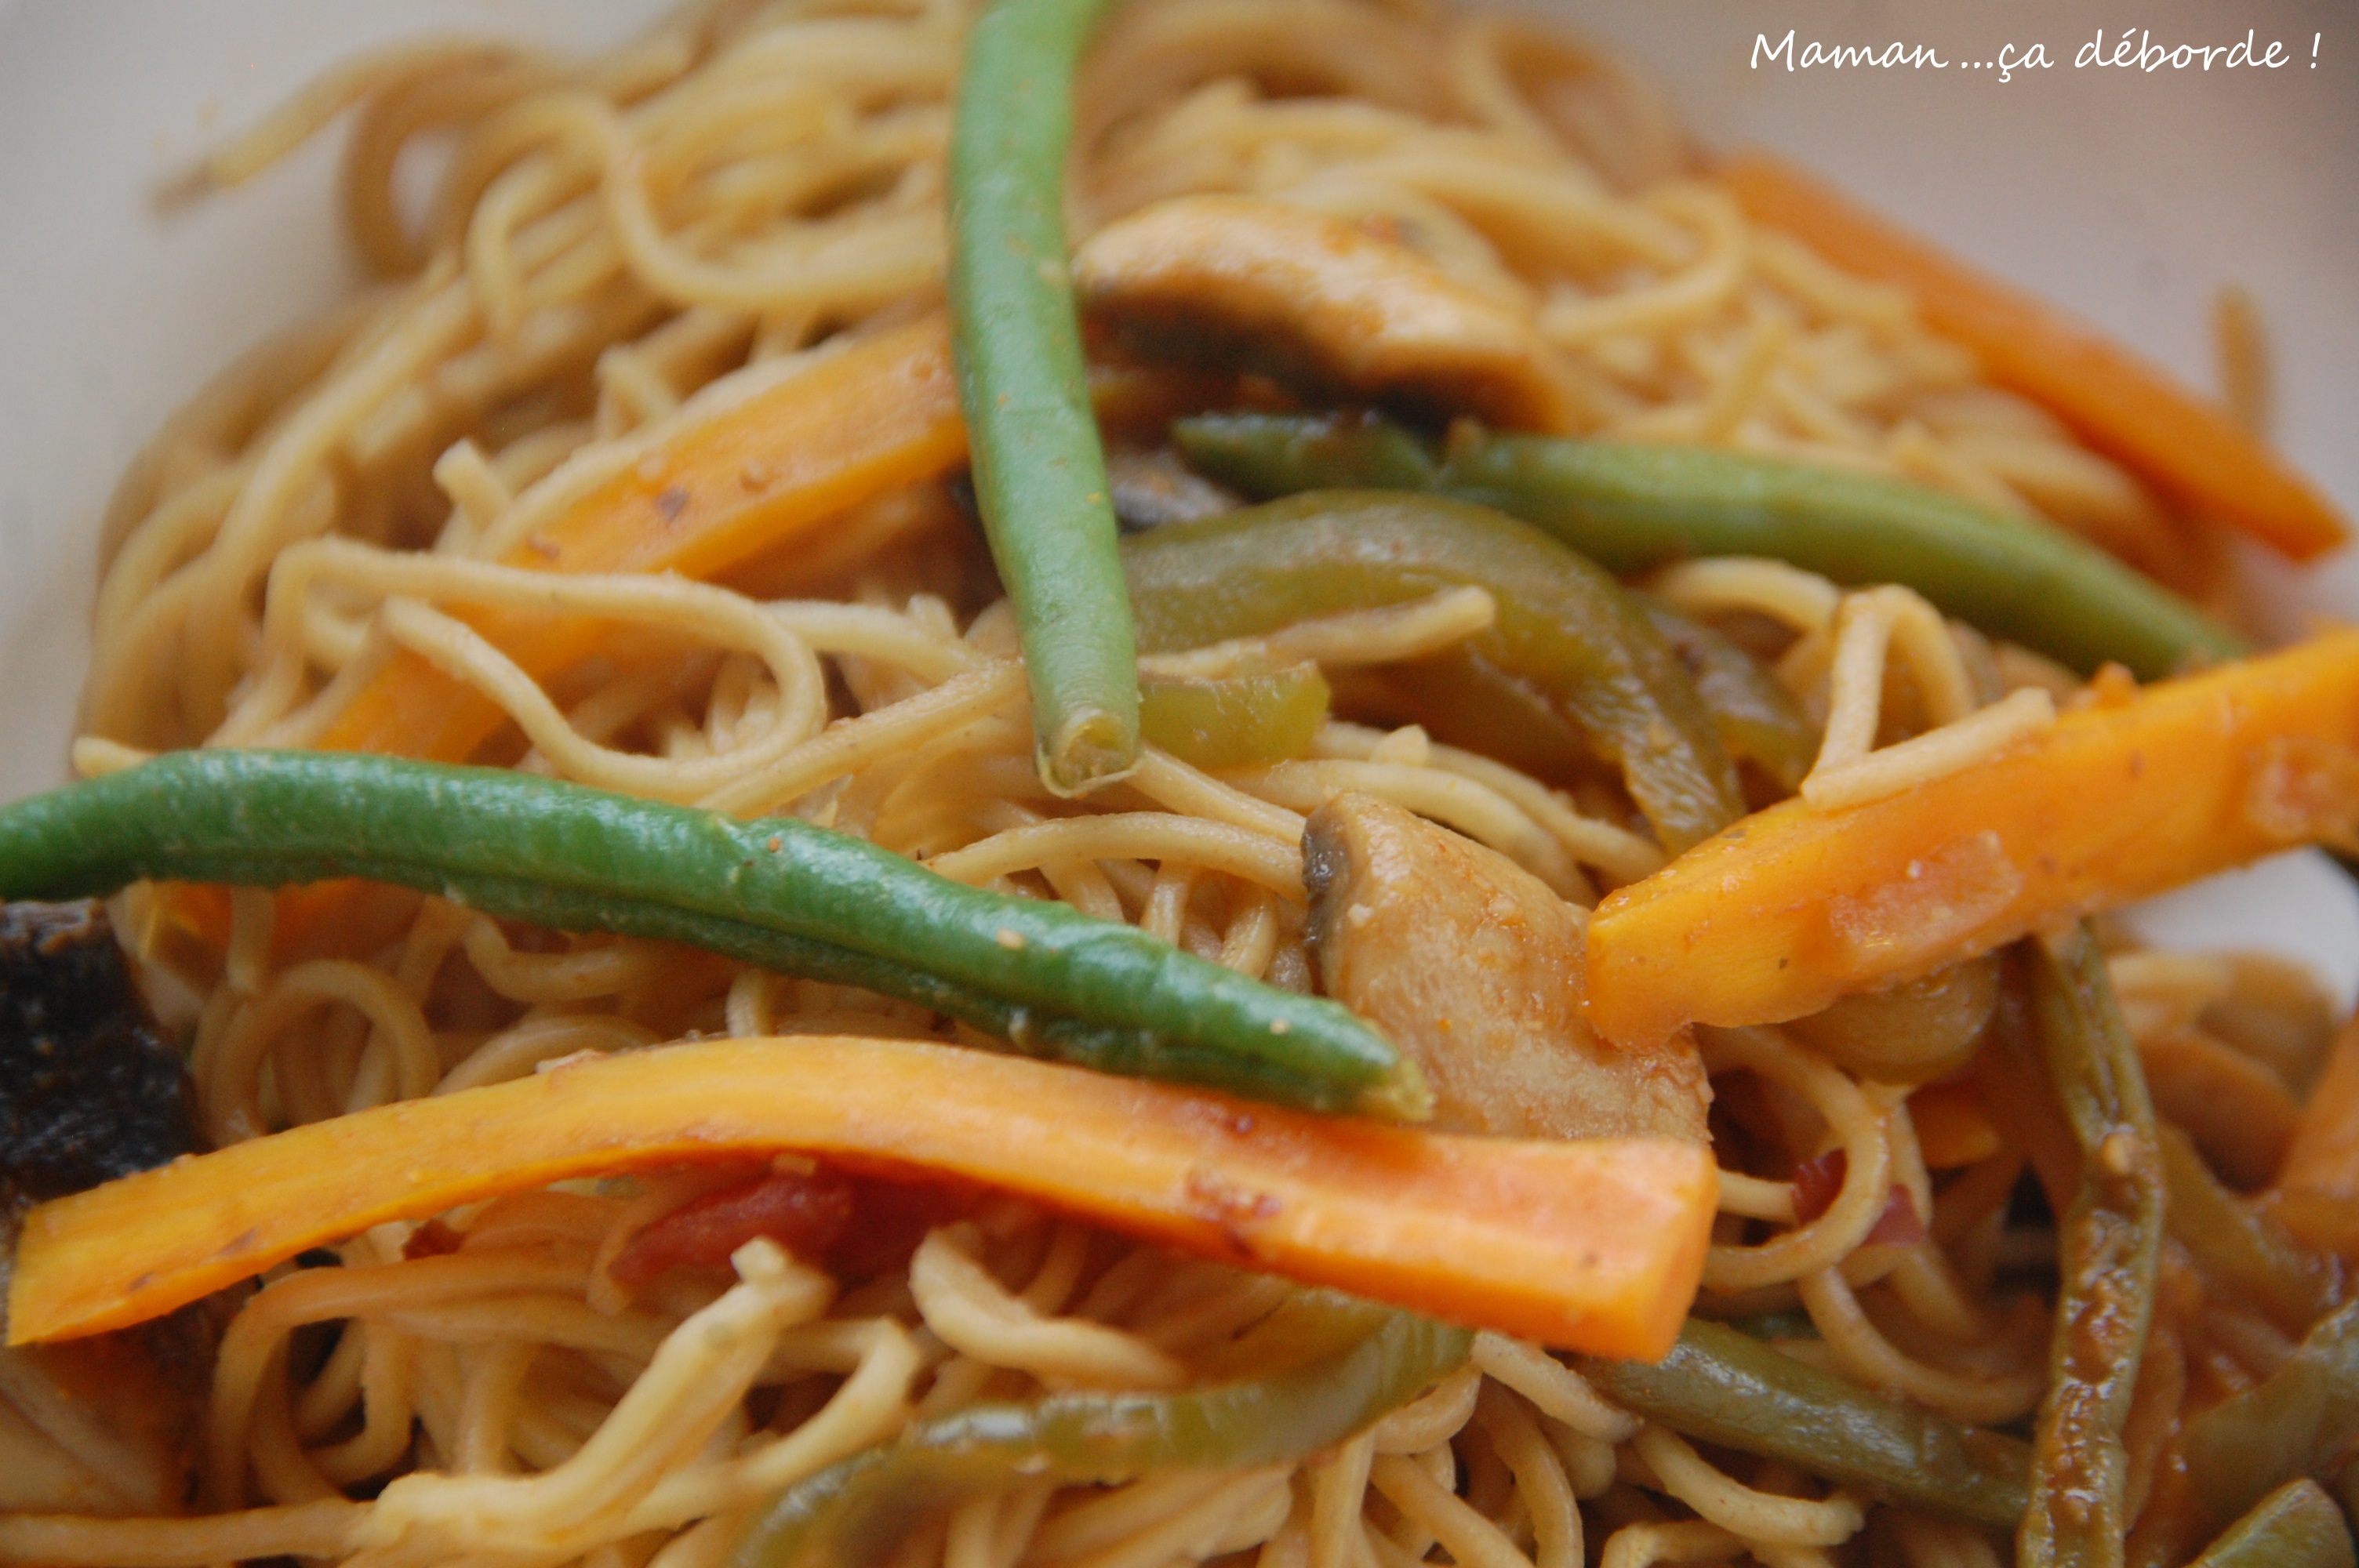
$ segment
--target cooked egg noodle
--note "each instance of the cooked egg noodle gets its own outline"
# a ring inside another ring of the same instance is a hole
[[[1602,763],[1541,779],[1420,729],[1437,719],[1348,679],[1451,653],[1496,613],[1475,589],[1145,661],[1148,672],[1204,676],[1316,662],[1342,696],[1304,758],[1214,774],[1158,752],[1125,784],[1071,802],[1038,786],[1015,633],[951,488],[932,481],[869,497],[800,547],[712,585],[665,575],[554,575],[498,564],[602,480],[626,471],[723,376],[787,377],[940,301],[941,165],[963,0],[692,5],[618,50],[576,59],[467,43],[386,52],[335,74],[223,150],[206,178],[244,180],[347,113],[344,203],[372,288],[240,361],[165,426],[111,506],[78,761],[99,772],[170,746],[310,744],[397,650],[420,655],[507,716],[478,759],[742,815],[792,811],[999,890],[1060,899],[1280,985],[1309,989],[1302,816],[1340,789],[1378,795],[1491,846],[1578,903],[1656,869],[1663,856]],[[752,1169],[571,1184],[349,1239],[332,1266],[281,1268],[236,1311],[213,1377],[196,1511],[171,1520],[0,1516],[0,1558],[127,1566],[267,1557],[679,1568],[723,1562],[756,1504],[823,1466],[963,1403],[1080,1388],[1184,1386],[1205,1354],[1271,1311],[1288,1287],[990,1199],[874,1277],[839,1277],[764,1243],[627,1288],[610,1268],[647,1227]],[[1083,71],[1071,204],[1077,239],[1166,196],[1227,190],[1331,215],[1400,244],[1516,316],[1596,433],[1776,452],[1926,482],[2064,524],[2183,589],[2214,581],[2209,538],[1917,321],[1908,300],[1748,222],[1702,171],[1654,90],[1615,61],[1517,21],[1358,0],[1172,0],[1118,12]],[[1110,1489],[1017,1485],[963,1503],[894,1560],[968,1568],[1254,1560],[1273,1568],[1452,1562],[1501,1568],[1709,1561],[1976,1564],[1998,1561],[1984,1536],[1628,1417],[1540,1348],[1484,1335],[1472,1365],[1342,1446],[1291,1465],[1156,1474]],[[145,887],[124,898],[155,995],[190,1018],[204,1132],[215,1144],[696,1033],[960,1035],[918,1007],[634,940],[556,936],[393,888],[223,901]],[[1965,1093],[1865,1081],[1767,1028],[1704,1033],[1726,1183],[1701,1312],[1753,1324],[1792,1355],[1973,1423],[2014,1421],[2040,1401],[2052,1230],[2009,1201],[2039,1139]],[[1886,587],[1849,592],[1779,562],[1689,562],[1648,586],[1772,668],[1826,737],[1804,794],[1839,806],[1971,764],[2083,696],[2072,677]],[[2208,1068],[2304,1093],[2326,1013],[2299,977],[2118,951],[2114,972],[2165,1109]],[[2159,1312],[2133,1500],[2170,1506],[2170,1415],[2256,1380],[2290,1342],[2184,1262]],[[538,679],[465,619],[488,606],[596,622],[596,655]],[[448,157],[421,219],[396,196],[434,137]],[[1929,1156],[1911,1101],[1941,1098],[1945,1141]]]

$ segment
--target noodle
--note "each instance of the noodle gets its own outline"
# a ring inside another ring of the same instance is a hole
[[[945,144],[968,0],[799,0],[690,6],[640,42],[579,62],[463,39],[387,49],[336,70],[214,155],[204,180],[251,179],[342,114],[353,115],[342,199],[358,246],[386,283],[235,366],[160,433],[114,497],[74,765],[96,775],[171,747],[312,745],[389,660],[419,656],[496,706],[504,720],[473,759],[736,816],[789,813],[915,857],[951,880],[1071,903],[1278,986],[1312,987],[1304,819],[1343,793],[1379,796],[1492,847],[1580,908],[1666,860],[1611,768],[1518,766],[1347,687],[1303,756],[1212,771],[1156,747],[1117,788],[1063,801],[1039,786],[1013,612],[994,599],[953,486],[925,479],[870,495],[770,560],[703,582],[668,574],[560,575],[502,564],[663,446],[940,302]],[[234,1307],[212,1371],[199,1512],[183,1519],[0,1516],[0,1558],[124,1568],[288,1556],[392,1568],[451,1561],[523,1568],[694,1568],[717,1563],[777,1489],[941,1412],[1069,1389],[1173,1389],[1291,1287],[1133,1243],[1003,1198],[935,1223],[877,1271],[828,1270],[765,1241],[632,1287],[614,1266],[677,1217],[762,1174],[718,1166],[645,1173],[374,1231],[274,1277]],[[2190,525],[1921,323],[1907,293],[1843,274],[1701,176],[1666,106],[1621,67],[1516,22],[1374,0],[1164,0],[1115,12],[1083,70],[1071,202],[1077,239],[1167,196],[1229,190],[1324,212],[1404,244],[1521,323],[1591,434],[1724,446],[1902,476],[2077,530],[2142,566],[2190,575]],[[1462,1568],[1690,1563],[1995,1564],[1984,1538],[1640,1422],[1540,1346],[1484,1333],[1467,1367],[1343,1444],[1297,1464],[1159,1472],[1113,1488],[1027,1484],[961,1501],[893,1557],[909,1568],[1157,1568],[1223,1557],[1275,1568],[1392,1568],[1444,1553]],[[124,901],[157,994],[188,994],[204,1134],[214,1144],[700,1033],[965,1036],[922,1009],[642,941],[531,932],[431,897],[366,889],[320,931],[267,893],[233,895],[223,944],[195,942],[148,889]],[[2027,1415],[2046,1388],[2020,1264],[2052,1253],[2053,1236],[2008,1214],[2032,1148],[2000,1126],[1997,1154],[1930,1173],[1908,1087],[1871,1082],[1774,1028],[1700,1031],[1724,1172],[1701,1311],[1778,1314],[1794,1354],[1973,1423]],[[1802,798],[1832,811],[1965,768],[2052,721],[2080,683],[2038,656],[1955,625],[1908,588],[1850,590],[1772,559],[1678,564],[1649,587],[1758,657],[1824,734]],[[1152,678],[1398,670],[1457,659],[1504,616],[1492,593],[1466,586],[1140,660]],[[2137,1514],[2206,1352],[2262,1373],[2288,1351],[2278,1329],[2219,1303],[2151,1356],[2133,1427]],[[2255,1000],[2267,984],[2223,961],[2118,953],[2113,973],[2141,1042]],[[490,610],[596,626],[594,653],[537,674],[486,633]],[[2249,303],[2220,309],[2224,377],[2244,417],[2266,418],[2265,360]],[[430,136],[451,143],[423,222],[396,199],[397,177]]]

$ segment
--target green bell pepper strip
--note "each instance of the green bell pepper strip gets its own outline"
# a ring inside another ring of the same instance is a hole
[[[1117,531],[1068,271],[1062,192],[1072,125],[1072,81],[1080,54],[1107,0],[992,0],[971,25],[948,160],[949,294],[959,395],[972,446],[974,488],[994,557],[1016,606],[1032,695],[1040,775],[1052,791],[1068,795],[1133,768],[1138,753],[1138,696],[1133,638],[1116,551]]]
[[[2195,1488],[2215,1524],[2235,1519],[2272,1490],[2297,1477],[2332,1478],[2359,1446],[2359,1302],[2342,1307],[2313,1328],[2285,1364],[2259,1385],[2223,1401],[2186,1422],[2181,1444]]]
[[[1745,809],[1734,766],[1686,669],[1632,599],[1603,570],[1535,529],[1495,512],[1439,497],[1363,492],[1314,492],[1202,521],[1169,524],[1125,542],[1124,557],[1143,646],[1151,652],[1260,633],[1308,617],[1406,601],[1469,583],[1488,589],[1499,607],[1496,625],[1467,642],[1468,650],[1549,695],[1618,768],[1666,849],[1677,853],[1737,819]]]
[[[1615,573],[1634,574],[1694,557],[1772,556],[1847,584],[1902,583],[1947,612],[2088,673],[2111,659],[2148,681],[2250,652],[2241,640],[2183,600],[2074,535],[2043,522],[2006,515],[1926,487],[1782,459],[1703,448],[1475,432],[1455,433],[1440,455],[1398,426],[1364,416],[1224,414],[1179,420],[1172,432],[1182,453],[1203,473],[1259,497],[1343,485],[1430,491],[1494,506],[1540,526]]]
[[[2351,1530],[2336,1503],[2313,1481],[2300,1478],[2268,1495],[2191,1563],[2190,1568],[2355,1568]]]
[[[1469,1332],[1322,1291],[1294,1296],[1234,1346],[1223,1360],[1233,1379],[1168,1393],[1071,1392],[1049,1395],[1030,1405],[984,1403],[907,1429],[898,1438],[821,1471],[785,1491],[757,1519],[735,1549],[731,1568],[869,1568],[915,1529],[970,1498],[1041,1480],[1064,1485],[1114,1483],[1168,1467],[1248,1467],[1302,1458],[1341,1441],[1400,1405],[1466,1359],[1473,1341]]]
[[[1795,791],[1814,764],[1822,739],[1792,695],[1754,658],[1723,635],[1691,620],[1651,595],[1634,596],[1654,628],[1683,663],[1728,752],[1734,756],[1752,762],[1787,794]]]
[[[2201,1273],[2233,1300],[2256,1305],[2281,1332],[2299,1336],[2338,1303],[2343,1282],[2337,1260],[2309,1251],[2271,1215],[2252,1206],[2221,1185],[2185,1131],[2162,1122],[2158,1127],[2167,1193],[2166,1221],[2169,1235],[2185,1248]]]
[[[1958,1423],[1918,1406],[1884,1396],[1795,1359],[1729,1325],[1690,1317],[1672,1352],[1658,1364],[1584,1357],[1576,1366],[1603,1396],[1625,1408],[1693,1438],[1787,1463],[1813,1475],[1859,1487],[1874,1498],[1968,1522],[2013,1527],[2026,1509],[2029,1452],[2019,1440]]]
[[[1306,662],[1285,669],[1215,679],[1149,678],[1142,684],[1141,722],[1144,738],[1193,765],[1213,770],[1270,763],[1306,756],[1330,711],[1332,692],[1317,665]]]
[[[2165,1187],[2155,1123],[2137,1049],[2114,1001],[2101,949],[2083,927],[2055,946],[2037,939],[2023,945],[2034,1025],[2049,1079],[2080,1152],[2079,1187],[2059,1227],[2060,1284],[2048,1390],[2035,1425],[2031,1503],[2017,1532],[2018,1568],[2117,1568],[2123,1560],[2127,1458],[2122,1438],[2153,1313],[2164,1225]]]
[[[1534,682],[1511,675],[1462,644],[1420,659],[1348,674],[1353,687],[1373,694],[1382,712],[1420,724],[1436,741],[1473,752],[1550,783],[1561,784],[1600,772],[1597,752],[1578,724]]]
[[[503,916],[697,944],[798,973],[868,987],[951,1013],[1038,1054],[1227,1088],[1309,1108],[1419,1114],[1424,1087],[1389,1044],[1337,1003],[1283,991],[1180,952],[1145,933],[1058,904],[966,888],[863,840],[788,817],[745,821],[506,770],[460,767],[353,753],[189,751],[0,808],[0,897],[62,898],[105,893],[143,877],[266,886],[351,875],[448,894]]]

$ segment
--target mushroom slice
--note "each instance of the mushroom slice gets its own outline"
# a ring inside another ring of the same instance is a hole
[[[1470,412],[1502,427],[1555,431],[1575,428],[1578,405],[1563,371],[1526,318],[1505,303],[1466,287],[1412,249],[1343,220],[1288,205],[1230,195],[1196,195],[1163,200],[1112,223],[1082,245],[1074,259],[1074,285],[1087,310],[1148,352],[1245,363],[1286,380],[1306,380],[1360,395],[1417,404],[1440,413]]]
[[[1310,816],[1306,833],[1306,881],[1312,893],[1310,929],[1326,992],[1380,1026],[1420,1066],[1434,1092],[1438,1130],[1521,1137],[1663,1137],[1700,1142],[1706,1137],[1707,1079],[1690,1038],[1681,1033],[1653,1052],[1629,1052],[1602,1041],[1582,1020],[1582,928],[1578,911],[1504,856],[1375,797],[1344,793]]]

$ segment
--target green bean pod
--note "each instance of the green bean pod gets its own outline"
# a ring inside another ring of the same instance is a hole
[[[1789,1464],[1808,1473],[1859,1487],[1871,1497],[1967,1522],[2013,1527],[2027,1507],[2027,1448],[2013,1437],[1962,1425],[1916,1405],[1888,1398],[1793,1358],[1729,1325],[1690,1317],[1672,1352],[1658,1364],[1583,1357],[1578,1368],[1607,1398],[1629,1410],[1690,1437]]]
[[[2017,1534],[2018,1568],[2109,1568],[2123,1562],[2127,1458],[2122,1438],[2151,1320],[2164,1226],[2165,1187],[2155,1122],[2138,1051],[2114,1001],[2101,949],[2084,928],[2055,946],[2037,940],[2024,944],[2035,1027],[2048,1075],[2080,1152],[2079,1188],[2059,1227],[2060,1283],[2048,1389],[2035,1427],[2031,1502]]]
[[[2359,1302],[2343,1306],[2313,1327],[2288,1361],[2260,1384],[2215,1405],[2186,1422],[2181,1442],[2191,1481],[2214,1524],[2233,1520],[2285,1483],[2306,1476],[2325,1480],[2343,1471],[2359,1444]]]
[[[470,907],[555,929],[613,934],[692,946],[797,978],[859,988],[921,1006],[961,1022],[1025,1054],[1125,1076],[1150,1077],[1212,1087],[1276,1103],[1308,1105],[1299,1074],[1291,1065],[1246,1056],[1164,1030],[1088,1021],[950,980],[923,968],[739,921],[696,914],[658,903],[621,903],[603,895],[565,892],[512,880],[452,876],[437,891]],[[1377,1108],[1389,1108],[1397,1097],[1378,1097]]]
[[[1540,526],[1615,573],[1634,574],[1694,557],[1770,556],[1849,584],[1902,583],[1949,613],[2088,673],[2110,659],[2151,680],[2249,652],[2241,640],[2191,606],[2076,536],[2043,522],[2007,515],[1926,487],[1771,457],[1705,448],[1474,432],[1455,433],[1440,457],[1399,427],[1365,417],[1229,414],[1178,421],[1173,436],[1190,461],[1209,475],[1259,497],[1327,487],[1370,486],[1431,491],[1493,506]]]
[[[1463,1362],[1473,1343],[1468,1332],[1330,1292],[1310,1291],[1294,1296],[1232,1346],[1205,1385],[1169,1393],[1073,1392],[1052,1394],[1030,1405],[980,1404],[910,1427],[895,1440],[825,1469],[786,1491],[762,1514],[735,1549],[731,1568],[869,1568],[917,1528],[968,1498],[1033,1482],[1113,1484],[1169,1467],[1246,1467],[1299,1459],[1352,1435]]]
[[[105,893],[142,877],[270,885],[353,875],[479,901],[488,912],[569,926],[688,941],[933,1005],[1035,1052],[1223,1087],[1309,1108],[1418,1113],[1423,1088],[1391,1045],[1337,1003],[1283,991],[1180,952],[1144,933],[1058,904],[963,887],[868,842],[788,817],[745,821],[523,773],[347,753],[195,751],[0,807],[0,896],[57,898]]]
[[[2302,1479],[2288,1483],[2263,1499],[2210,1546],[2190,1568],[2354,1568],[2354,1552],[2349,1526],[2337,1504],[2313,1481]]]
[[[1498,623],[1468,642],[1469,651],[1549,695],[1623,773],[1631,793],[1668,849],[1681,850],[1734,821],[1745,809],[1734,769],[1686,669],[1635,602],[1605,572],[1534,529],[1494,512],[1437,497],[1335,491],[1311,493],[1200,522],[1169,524],[1125,542],[1124,557],[1143,646],[1156,651],[1259,633],[1312,616],[1413,600],[1452,587],[1480,585],[1498,604]]]
[[[1070,795],[1135,766],[1139,741],[1136,654],[1116,550],[1117,531],[1068,271],[1063,199],[1074,69],[1105,0],[992,0],[974,19],[969,34],[948,161],[949,293],[960,401],[971,438],[975,492],[995,560],[1016,609],[1032,694],[1041,777],[1054,792]]]

